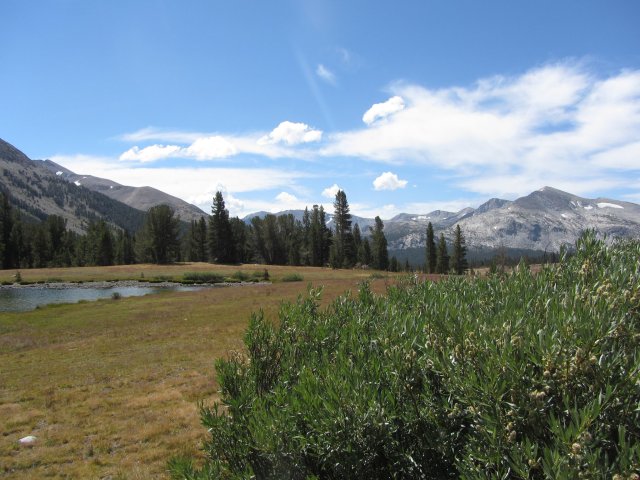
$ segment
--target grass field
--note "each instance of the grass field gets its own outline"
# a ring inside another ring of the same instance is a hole
[[[306,292],[307,284],[324,285],[323,300],[327,302],[348,290],[356,290],[358,283],[371,277],[372,272],[267,266],[273,285],[259,285],[236,288],[213,288],[195,292],[169,293],[150,296],[46,307],[31,312],[0,314],[0,478],[107,478],[118,479],[165,478],[166,460],[177,454],[197,455],[199,442],[206,437],[197,410],[197,401],[211,403],[218,395],[213,365],[215,359],[242,347],[242,337],[251,312],[262,309],[274,320],[281,302],[291,300]],[[27,270],[20,271],[23,281],[78,281],[127,279],[180,278],[187,272],[219,272],[229,276],[239,270],[249,273],[266,268],[258,265],[220,266],[202,263],[167,266],[147,265]],[[34,447],[20,447],[18,440],[27,435],[35,435],[38,439]],[[383,292],[390,278],[372,279],[373,290]],[[11,281],[17,271],[1,271],[0,281]],[[282,282],[293,274],[301,276],[304,281]]]

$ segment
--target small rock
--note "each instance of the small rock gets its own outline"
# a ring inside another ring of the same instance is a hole
[[[34,435],[30,435],[20,439],[19,442],[21,445],[28,446],[34,445],[38,437],[32,436]]]

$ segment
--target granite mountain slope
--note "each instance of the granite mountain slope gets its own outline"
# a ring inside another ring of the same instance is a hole
[[[202,217],[206,217],[206,213],[199,208],[181,199],[149,186],[135,187],[123,185],[108,179],[87,175],[78,174],[50,160],[37,161],[41,163],[44,167],[61,179],[103,194],[111,198],[144,212],[148,211],[151,207],[162,204],[166,204],[172,208],[182,221],[198,220]]]

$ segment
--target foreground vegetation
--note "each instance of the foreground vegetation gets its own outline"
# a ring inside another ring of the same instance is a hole
[[[21,313],[0,313],[0,478],[23,479],[41,478],[132,479],[164,478],[168,477],[166,459],[179,453],[197,456],[197,446],[205,436],[198,424],[197,402],[217,399],[219,387],[213,373],[213,359],[242,347],[242,335],[252,311],[262,309],[267,316],[275,316],[282,301],[292,301],[305,292],[307,282],[324,285],[327,302],[371,276],[372,272],[268,266],[272,285],[251,285],[240,288],[214,288],[193,292],[178,292],[67,305],[57,305]],[[181,265],[144,265],[21,270],[24,281],[64,280],[77,281],[125,279],[181,278],[189,272],[217,272],[227,278],[242,272],[248,277],[261,268],[255,265],[225,266],[198,263]],[[33,448],[20,447],[18,439],[32,434],[38,438]],[[11,281],[17,273],[13,271],[0,271],[0,281]],[[374,288],[383,293],[387,278],[374,281]],[[284,278],[296,274],[304,278],[304,282],[283,282]]]
[[[592,478],[637,479],[640,472],[640,264],[640,241],[608,247],[590,235],[578,242],[576,255],[533,276],[524,266],[510,276],[494,276],[487,279],[454,278],[438,283],[411,282],[390,288],[386,296],[378,296],[365,284],[357,297],[343,296],[325,310],[319,308],[319,291],[312,290],[308,298],[282,308],[277,326],[264,314],[254,314],[245,336],[245,349],[216,364],[222,399],[215,407],[201,407],[202,423],[209,431],[205,464],[198,469],[190,459],[176,459],[170,464],[175,478],[376,478],[557,479]]]

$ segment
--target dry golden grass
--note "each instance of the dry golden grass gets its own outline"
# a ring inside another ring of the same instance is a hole
[[[37,478],[164,478],[167,458],[181,453],[196,454],[206,432],[199,424],[197,401],[213,402],[217,393],[213,364],[215,359],[242,347],[242,336],[251,312],[261,309],[274,320],[281,301],[292,301],[306,292],[307,282],[324,286],[323,302],[328,302],[370,276],[370,272],[269,266],[268,270],[274,281],[295,271],[305,277],[303,282],[221,288],[48,307],[25,313],[0,315],[0,475],[16,479]],[[180,276],[187,271],[252,272],[265,267],[252,265],[228,267],[205,264],[191,264],[159,267],[147,265],[21,271],[23,279],[33,281],[57,278],[64,280],[117,279],[160,276]],[[27,435],[38,436],[37,444],[31,448],[19,446],[18,440]],[[384,291],[387,278],[372,281],[375,291]],[[14,272],[2,272],[0,280],[11,278]]]
[[[235,265],[221,265],[199,262],[190,263],[186,262],[170,265],[139,264],[102,267],[41,268],[43,269],[0,270],[0,282],[13,282],[18,271],[24,282],[35,282],[58,281],[68,282],[83,281],[139,280],[146,281],[160,278],[167,279],[181,280],[186,272],[215,272],[229,277],[239,270],[250,275],[256,272],[262,272],[267,268],[271,282],[279,282],[285,276],[292,273],[300,273],[304,278],[304,282],[323,280],[327,278],[335,279],[368,278],[371,273],[365,270],[334,270],[317,267],[308,267],[300,268],[281,266],[251,264]]]

